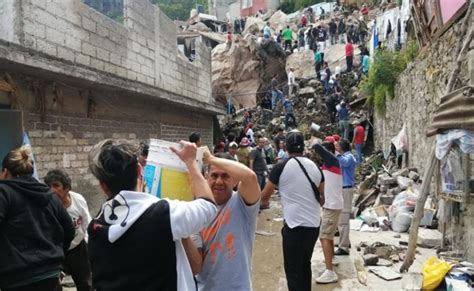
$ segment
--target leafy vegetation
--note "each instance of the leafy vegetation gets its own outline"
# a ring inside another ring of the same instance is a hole
[[[187,20],[190,15],[190,11],[195,8],[197,4],[203,5],[205,12],[208,11],[208,0],[150,0],[151,3],[159,6],[162,11],[169,17],[174,20]],[[100,12],[105,15],[119,22],[123,23],[123,6],[124,0],[82,0],[84,3]]]
[[[385,113],[387,99],[393,99],[396,81],[399,76],[405,69],[410,61],[414,60],[418,52],[418,45],[414,42],[409,42],[405,48],[398,52],[394,52],[383,49],[377,51],[370,66],[368,74],[361,82],[360,87],[363,93],[367,94],[367,103],[375,108],[377,112],[381,114]]]
[[[84,3],[100,12],[105,15],[119,22],[123,23],[123,0],[83,0]]]
[[[207,12],[208,10],[208,0],[150,0],[153,4],[158,5],[163,12],[169,17],[174,20],[187,20],[190,16],[190,11],[196,8],[196,5],[199,4],[204,6],[204,11]]]
[[[280,8],[283,12],[288,13],[286,14],[292,13],[306,7],[323,2],[326,2],[323,0],[286,0],[281,4]]]

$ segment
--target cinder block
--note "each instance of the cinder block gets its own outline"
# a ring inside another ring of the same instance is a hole
[[[106,27],[98,24],[97,27],[97,34],[102,37],[108,37],[109,35],[109,29]]]
[[[65,46],[76,51],[81,51],[82,48],[81,39],[75,38],[75,37],[70,35],[66,35],[65,38]]]
[[[91,32],[96,32],[96,22],[91,19],[84,16],[82,16],[82,27],[87,30]]]
[[[90,66],[90,56],[85,55],[81,53],[75,53],[75,61],[76,63],[88,66]]]
[[[88,55],[94,57],[96,57],[97,53],[97,48],[89,43],[82,41],[82,50],[81,50],[83,54]]]
[[[109,51],[106,50],[102,48],[98,47],[97,50],[97,58],[98,58],[105,61],[109,62],[109,59],[110,55]]]
[[[98,70],[104,70],[104,65],[105,63],[101,60],[95,58],[91,58],[90,63],[91,67],[92,67]]]
[[[110,62],[116,65],[120,66],[121,64],[121,56],[112,52],[111,54],[110,52]]]
[[[114,74],[114,75],[118,73],[117,72],[118,67],[112,64],[108,63],[104,63],[104,70],[109,73]]]
[[[64,47],[58,46],[57,49],[57,55],[58,57],[69,61],[74,62],[75,60],[74,52],[73,51],[69,49]]]
[[[50,55],[57,56],[57,46],[54,44],[44,40],[40,39],[36,39],[36,48],[37,50],[45,53]]]
[[[132,43],[132,50],[137,53],[140,53],[141,51],[141,46],[138,42],[134,41]]]
[[[34,36],[40,38],[46,38],[46,29],[45,25],[35,22],[30,21],[25,19],[23,28],[26,33],[29,33]]]

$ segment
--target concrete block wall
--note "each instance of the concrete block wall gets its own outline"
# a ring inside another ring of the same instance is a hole
[[[441,98],[445,93],[446,85],[449,77],[455,66],[454,48],[459,40],[460,22],[449,30],[441,37],[435,40],[421,51],[415,62],[410,63],[407,68],[400,76],[395,88],[395,99],[387,101],[386,114],[375,116],[375,140],[376,148],[385,150],[389,149],[392,138],[396,136],[405,123],[407,129],[409,166],[417,167],[421,170],[425,169],[427,159],[434,141],[434,137],[426,138],[426,131],[432,121],[433,116],[440,104]],[[463,84],[469,84],[468,61],[467,57],[461,67],[460,77]]]
[[[455,60],[454,49],[461,38],[459,34],[461,24],[457,23],[441,37],[435,40],[422,50],[416,61],[410,64],[400,77],[396,86],[394,99],[387,102],[386,112],[383,116],[377,115],[374,121],[375,131],[375,140],[376,148],[385,150],[389,148],[391,139],[400,131],[405,123],[408,142],[408,166],[417,167],[422,173],[427,166],[427,162],[435,137],[426,138],[426,130],[432,122],[433,116],[440,104],[441,98],[445,94],[445,90],[448,79],[455,66]],[[455,238],[454,248],[460,247],[462,251],[466,251],[466,259],[474,261],[474,249],[469,246],[474,246],[474,199],[471,198],[466,207],[466,211],[462,213],[460,223],[454,222],[449,226],[448,233],[452,233]],[[469,70],[469,54],[462,64],[459,77],[463,85],[469,84],[472,74]],[[470,175],[474,174],[474,167]]]
[[[158,62],[156,75],[160,77],[157,80],[160,87],[161,87],[185,96],[189,96],[196,92],[203,92],[198,94],[199,101],[207,102],[211,102],[211,96],[206,96],[207,88],[211,81],[211,56],[210,51],[203,42],[196,42],[196,51],[197,57],[192,63],[188,59],[180,53],[176,54],[176,44],[177,32],[175,24],[168,18],[160,10],[156,10],[155,19],[158,19],[155,25],[155,30],[158,34],[157,39],[157,44],[158,48],[155,53],[155,58]]]
[[[0,39],[16,43],[37,52],[66,61],[72,65],[85,66],[99,71],[170,91],[192,99],[207,102],[211,101],[210,69],[211,65],[210,52],[203,44],[198,45],[198,60],[192,63],[180,56],[177,48],[176,27],[171,20],[147,0],[124,0],[124,25],[120,24],[83,3],[79,0],[2,0],[0,4]]]

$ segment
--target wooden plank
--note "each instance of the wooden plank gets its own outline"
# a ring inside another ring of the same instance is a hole
[[[356,270],[358,278],[358,281],[363,285],[367,286],[367,279],[368,279],[366,270],[365,269],[362,259],[360,257],[356,257],[358,258],[355,258],[354,263]]]
[[[410,226],[409,241],[408,249],[406,255],[404,262],[400,268],[400,272],[404,272],[408,271],[414,260],[415,256],[416,246],[418,238],[418,230],[422,216],[423,218],[424,211],[424,206],[428,196],[431,182],[435,168],[438,167],[439,162],[436,158],[435,153],[436,144],[433,143],[431,151],[429,158],[427,167],[424,174],[420,193],[416,203],[415,212]]]
[[[469,201],[470,191],[470,187],[469,183],[470,181],[470,171],[471,165],[470,160],[469,153],[465,154],[463,154],[463,158],[464,172],[465,177],[464,179],[465,181],[464,186],[464,190],[463,203],[462,207],[465,208],[467,207],[468,199]]]

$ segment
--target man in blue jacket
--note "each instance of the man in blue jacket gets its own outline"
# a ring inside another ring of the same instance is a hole
[[[335,255],[349,255],[350,247],[350,240],[349,236],[350,232],[350,215],[352,211],[353,188],[355,184],[355,171],[357,163],[356,159],[351,152],[351,147],[349,142],[347,139],[343,139],[337,144],[336,149],[339,154],[337,156],[342,171],[343,187],[342,191],[343,195],[344,207],[339,219],[339,248],[336,250]]]

